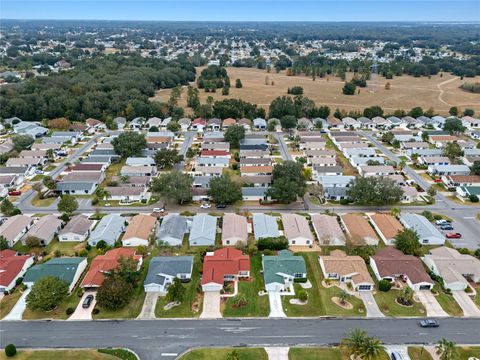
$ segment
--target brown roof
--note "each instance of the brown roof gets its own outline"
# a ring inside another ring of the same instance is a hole
[[[414,256],[405,254],[391,246],[388,246],[377,251],[373,258],[380,275],[380,276],[385,277],[395,275],[406,275],[414,285],[421,282],[433,283],[433,282],[426,272],[420,259]]]
[[[373,284],[374,282],[370,275],[366,265],[363,259],[359,256],[347,256],[343,251],[339,250],[333,250],[329,256],[320,256],[323,262],[325,269],[327,273],[336,274],[340,276],[353,274],[352,279],[356,284],[365,282]]]
[[[171,137],[161,136],[154,136],[150,137],[146,137],[147,144],[148,143],[169,143],[172,139]]]
[[[244,173],[259,173],[257,172],[271,173],[273,170],[273,166],[245,166],[241,168],[241,172]]]
[[[388,214],[378,213],[370,216],[370,217],[377,227],[378,229],[383,235],[387,239],[393,239],[399,232],[403,230],[403,226],[401,224],[394,216]]]
[[[77,172],[80,171],[101,171],[102,169],[105,165],[103,164],[84,164],[80,163],[75,165],[72,170]]]
[[[137,237],[141,239],[148,240],[151,233],[154,227],[156,222],[156,218],[149,215],[140,214],[133,217],[132,218],[127,228],[123,238],[125,240],[130,238]]]
[[[232,118],[228,118],[223,120],[223,126],[227,126],[236,124],[236,120]]]
[[[455,141],[459,140],[459,138],[455,136],[449,135],[432,135],[434,136],[430,136],[430,140],[433,141]]]
[[[454,182],[457,183],[480,183],[480,175],[450,175],[446,177],[449,178]]]
[[[364,240],[369,238],[377,241],[379,240],[374,230],[369,223],[363,216],[354,214],[346,214],[341,216],[343,222],[353,241]]]

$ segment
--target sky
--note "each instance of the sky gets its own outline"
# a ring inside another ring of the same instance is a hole
[[[480,22],[480,0],[363,0],[247,0],[243,1],[235,0],[107,0],[0,0],[0,19],[67,19],[90,20],[145,20],[188,21],[431,21],[468,22]]]

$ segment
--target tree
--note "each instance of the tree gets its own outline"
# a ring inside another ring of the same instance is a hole
[[[382,139],[381,137],[382,142],[389,143],[391,143],[394,139],[394,134],[391,132],[389,131],[382,134]]]
[[[168,287],[167,300],[170,302],[177,302],[181,303],[182,302],[185,295],[185,288],[181,282],[182,281],[178,278],[176,276],[172,284]]]
[[[394,204],[400,201],[403,195],[403,191],[392,179],[380,177],[357,177],[352,180],[347,190],[347,196],[354,202],[360,205],[377,205],[377,206]]]
[[[437,190],[432,186],[430,186],[427,191],[428,195],[432,197],[436,196],[437,194]]]
[[[399,298],[403,303],[407,304],[411,304],[413,300],[414,291],[408,286],[404,286],[399,296]]]
[[[469,197],[470,202],[475,203],[479,202],[480,199],[479,198],[476,194],[470,194]]]
[[[350,355],[352,355],[355,357],[360,356],[363,352],[366,341],[368,337],[368,333],[366,331],[356,328],[349,331],[346,338],[342,339],[341,343],[343,347],[345,347]]]
[[[340,292],[338,297],[341,304],[345,304],[347,300],[350,296],[348,292],[346,290],[342,289]]]
[[[14,135],[12,138],[13,148],[15,151],[20,152],[23,150],[29,149],[34,142],[34,138],[28,135],[18,134],[19,135]]]
[[[148,130],[148,132],[158,132],[159,130],[160,129],[156,126],[155,125],[151,126]]]
[[[293,95],[301,95],[305,92],[304,91],[303,87],[299,86],[295,86],[291,88],[289,88],[287,89],[287,93]]]
[[[142,151],[147,145],[145,137],[143,134],[135,132],[122,132],[119,136],[115,138],[112,142],[115,152],[123,158],[132,157],[141,155]]]
[[[113,275],[114,276],[106,276],[102,284],[98,289],[96,296],[97,304],[101,307],[110,310],[117,310],[122,308],[126,306],[129,301],[134,288],[132,284],[129,283],[124,279],[122,277]]]
[[[132,256],[124,257],[126,256],[121,256],[118,261],[118,264],[114,271],[113,275],[121,277],[123,279],[134,287],[136,287],[140,278],[140,273],[138,270],[138,262]]]
[[[1,202],[0,208],[0,212],[7,216],[13,216],[19,214],[21,214],[21,211],[17,208],[6,198]]]
[[[238,88],[242,88],[243,86],[243,85],[240,79],[236,79],[235,87]]]
[[[459,112],[458,107],[454,106],[449,109],[449,114],[452,116],[458,116]]]
[[[472,116],[470,117],[474,116],[475,112],[474,109],[466,108],[463,113],[464,116]]]
[[[57,209],[61,212],[67,214],[71,214],[78,209],[78,203],[74,196],[66,194],[67,195],[62,195],[60,200],[57,205]]]
[[[443,155],[448,157],[451,161],[455,161],[459,157],[463,156],[463,151],[459,144],[455,142],[448,142],[443,149]]]
[[[344,87],[343,85],[342,91],[344,95],[354,95],[356,90],[356,86],[354,83],[350,82],[345,82]]]
[[[288,240],[283,236],[279,237],[260,238],[257,243],[258,247],[258,250],[262,251],[265,250],[280,250],[287,249],[289,245]]]
[[[379,281],[378,286],[379,290],[383,292],[386,292],[390,290],[392,286],[391,282],[385,279],[383,279]]]
[[[179,131],[180,131],[181,126],[180,125],[177,121],[170,121],[167,125],[167,130],[172,132],[177,133]]]
[[[7,239],[2,235],[0,235],[0,250],[5,250],[9,248],[9,244]]]
[[[382,343],[379,339],[372,337],[368,337],[363,347],[363,350],[361,354],[361,358],[369,360],[374,359],[378,359],[385,350],[385,348],[382,344]]]
[[[8,344],[5,348],[5,353],[6,357],[14,357],[16,355],[17,351],[16,346],[13,344]]]
[[[27,296],[26,300],[27,308],[34,311],[49,311],[55,309],[66,297],[69,290],[66,282],[56,277],[50,276],[46,276],[35,282],[30,293]]]
[[[452,360],[456,358],[457,356],[458,351],[454,342],[446,340],[445,338],[444,338],[440,340],[436,346],[436,354],[440,356],[440,360]]]
[[[152,191],[159,194],[163,197],[170,200],[174,201],[179,204],[183,204],[192,200],[192,190],[193,178],[189,175],[176,170],[167,173],[162,173],[159,177],[154,179],[151,186]]]
[[[420,107],[413,107],[408,114],[410,116],[414,118],[417,118],[424,115],[424,112],[422,108]]]
[[[304,174],[302,165],[293,161],[286,161],[282,164],[278,164],[274,166],[272,180],[272,184],[266,193],[273,198],[281,202],[288,203],[295,201],[299,196],[303,196],[306,190],[306,179]]]
[[[465,129],[465,128],[462,124],[461,120],[457,118],[447,118],[444,123],[443,130],[449,132],[450,134],[463,133]]]
[[[381,117],[384,115],[384,110],[379,106],[372,106],[364,109],[363,114],[366,117],[371,119],[378,116]]]
[[[245,128],[242,126],[238,125],[234,125],[229,127],[228,128],[225,132],[225,140],[230,143],[231,147],[234,148],[239,148],[241,139],[244,139],[245,135]]]
[[[183,156],[178,154],[178,150],[174,149],[161,149],[155,152],[154,159],[156,164],[158,168],[162,169],[165,168],[171,168],[176,164],[182,161],[183,160]]]
[[[407,255],[418,255],[421,249],[420,239],[419,236],[415,230],[405,228],[395,236],[395,247],[402,252]]]
[[[56,187],[56,183],[54,179],[50,176],[45,176],[42,180],[42,184],[47,188],[50,190],[54,190]]]
[[[67,130],[69,129],[71,124],[69,120],[63,117],[64,118],[58,118],[50,120],[47,123],[48,128],[52,129]]]
[[[295,116],[291,115],[284,115],[280,120],[281,125],[283,129],[292,129],[296,127],[297,125],[297,120]]]
[[[471,170],[472,174],[476,175],[480,175],[480,161],[476,160],[478,161],[474,161],[473,166],[472,164]]]
[[[216,203],[221,204],[231,204],[242,199],[241,185],[233,181],[228,174],[223,174],[217,177],[213,177],[209,182],[209,189],[208,193],[213,199]]]

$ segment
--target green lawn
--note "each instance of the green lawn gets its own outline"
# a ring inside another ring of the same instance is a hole
[[[289,360],[341,360],[344,358],[340,349],[338,348],[290,348],[288,356]]]
[[[53,197],[42,199],[39,198],[38,193],[37,193],[31,202],[32,205],[38,207],[47,207],[53,204],[53,202],[58,198],[54,197]]]
[[[474,301],[480,309],[480,296],[479,291],[480,293],[480,288],[477,287],[476,292],[477,290],[477,294],[474,300]]]
[[[80,360],[111,360],[118,359],[118,357],[111,355],[101,353],[96,350],[92,349],[86,350],[17,350],[17,354],[12,358],[7,358],[2,350],[0,354],[0,360],[12,359],[19,360],[46,360],[57,359]]]
[[[287,316],[322,316],[326,315],[341,316],[365,316],[365,310],[362,300],[352,296],[347,300],[353,305],[353,309],[347,310],[335,304],[331,299],[340,293],[340,289],[335,286],[328,288],[324,288],[321,284],[323,277],[318,260],[319,253],[312,252],[303,254],[306,262],[308,278],[312,284],[312,288],[304,290],[308,292],[308,303],[305,305],[291,305],[288,300],[294,298],[291,296],[282,296],[282,300],[284,311]],[[294,285],[296,293],[302,288],[298,283]]]
[[[422,347],[408,347],[408,355],[410,356],[411,360],[433,360],[429,352],[427,351]]]
[[[408,317],[411,316],[424,316],[426,313],[424,306],[421,303],[413,301],[414,305],[411,307],[405,307],[400,305],[396,303],[395,299],[399,296],[400,290],[391,289],[387,292],[377,291],[374,296],[377,303],[381,311],[387,316],[401,317],[404,316]]]
[[[349,161],[333,142],[327,135],[322,135],[326,140],[326,149],[335,150],[337,154],[336,158],[341,164],[344,170],[344,175],[354,175],[352,176],[358,175],[358,171],[353,167]]]
[[[226,359],[228,354],[235,350],[238,354],[240,360],[267,360],[268,358],[267,354],[263,348],[221,348],[217,349],[210,348],[208,349],[199,349],[193,350],[180,357],[181,360],[215,360]]]
[[[121,168],[125,165],[126,161],[126,159],[121,159],[121,160],[108,166],[108,167],[105,172],[105,179],[101,184],[100,186],[103,187],[107,186],[107,183],[112,180],[112,177],[121,175],[120,174]]]
[[[258,292],[264,288],[264,281],[261,272],[262,266],[261,259],[261,255],[258,255],[250,257],[251,269],[250,267],[251,275],[251,281],[240,281],[238,285],[239,289],[239,293],[245,294],[247,301],[247,305],[239,308],[235,308],[232,306],[233,302],[233,298],[228,298],[223,313],[223,317],[233,317],[238,316],[243,317],[268,316],[269,312],[269,303],[268,296],[259,296]]]
[[[10,312],[21,296],[23,292],[18,287],[16,288],[15,288],[11,294],[4,296],[2,300],[0,302],[0,319],[3,319]]]
[[[480,346],[476,346],[474,347],[464,347],[458,348],[458,359],[467,359],[470,357],[475,357],[480,358]]]
[[[463,316],[463,311],[459,305],[455,300],[452,295],[449,295],[440,290],[438,296],[436,296],[436,298],[438,302],[445,312],[446,312],[451,316]]]
[[[193,317],[197,317],[201,314],[203,302],[201,293],[197,293],[197,290],[200,286],[200,269],[201,263],[199,255],[197,255],[194,260],[194,264],[191,281],[183,284],[186,289],[184,301],[180,305],[169,310],[164,310],[164,306],[168,303],[166,297],[159,297],[155,309],[155,316],[161,318],[174,318]],[[197,302],[199,307],[199,311],[195,313],[192,309],[192,305]]]

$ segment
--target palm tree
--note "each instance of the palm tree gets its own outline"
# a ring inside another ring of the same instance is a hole
[[[362,350],[360,357],[363,359],[370,360],[379,358],[382,353],[384,352],[385,348],[382,344],[381,340],[378,339],[374,337],[367,337],[363,345]]]
[[[111,198],[111,193],[109,191],[105,190],[103,192],[103,197],[106,201],[107,200],[110,198]]]
[[[363,350],[364,345],[368,336],[367,332],[360,329],[356,328],[349,331],[346,338],[342,339],[341,345],[345,347],[350,355],[357,356],[361,355]]]
[[[399,207],[395,207],[391,209],[391,215],[398,218],[399,217],[401,213],[401,209]]]
[[[345,289],[344,291],[343,288],[339,294],[339,299],[341,304],[345,304],[347,299],[351,296],[349,294]]]
[[[402,291],[400,295],[400,298],[407,302],[411,303],[413,301],[413,297],[414,293],[412,289],[408,286],[405,286]]]
[[[234,351],[229,352],[227,355],[226,359],[229,360],[239,360],[240,358],[238,353],[237,350],[232,350]]]
[[[441,360],[452,360],[456,358],[457,352],[456,343],[445,339],[441,339],[438,343],[436,347],[436,352],[439,356]]]

